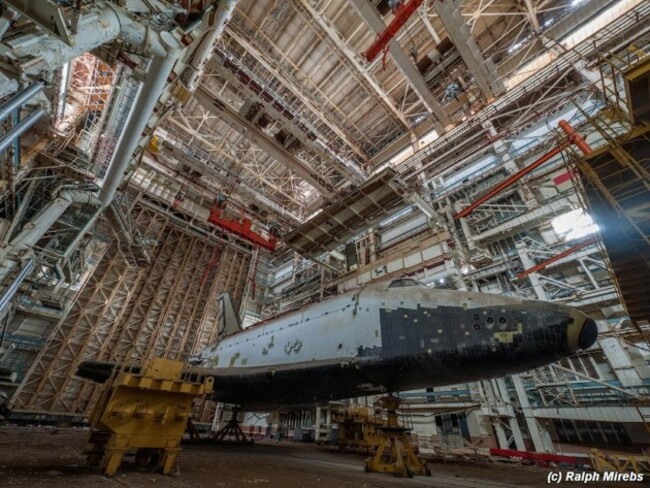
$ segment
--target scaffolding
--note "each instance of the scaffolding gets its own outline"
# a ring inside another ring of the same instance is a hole
[[[62,415],[83,416],[88,414],[96,398],[97,384],[74,377],[76,366],[85,359],[131,362],[153,357],[184,360],[216,340],[217,297],[227,289],[236,300],[242,299],[251,256],[228,247],[222,248],[178,228],[166,216],[137,204],[134,208],[136,224],[145,238],[154,244],[152,264],[134,267],[121,253],[116,242],[110,246],[65,316],[58,321],[47,341],[28,370],[25,380],[13,396],[12,402],[15,410],[25,414],[44,411]],[[217,254],[219,266],[210,266]]]

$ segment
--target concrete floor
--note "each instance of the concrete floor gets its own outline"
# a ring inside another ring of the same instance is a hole
[[[390,476],[363,472],[363,456],[338,453],[335,449],[310,445],[283,443],[264,443],[244,447],[222,446],[185,446],[179,458],[176,472],[172,477],[146,471],[126,463],[113,479],[102,476],[97,469],[86,466],[82,452],[86,447],[87,431],[80,429],[61,429],[28,427],[22,428],[5,426],[0,428],[0,487],[40,487],[57,488],[116,487],[209,488],[213,487],[240,488],[259,485],[266,488],[331,487],[388,488],[398,486],[410,487],[507,488],[526,486],[547,486],[547,470],[533,466],[516,466],[496,464],[466,465],[430,463],[433,476],[401,479]],[[614,486],[614,483],[591,483],[592,486]]]

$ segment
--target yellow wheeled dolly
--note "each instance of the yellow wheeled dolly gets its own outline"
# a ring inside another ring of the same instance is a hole
[[[164,474],[171,474],[180,448],[180,442],[191,413],[193,399],[212,391],[213,378],[183,378],[184,362],[154,358],[146,363],[138,374],[116,371],[106,387],[91,416],[91,433],[89,442],[94,445],[88,456],[89,465],[100,465],[105,475],[110,477],[116,473],[125,455],[130,452],[134,452],[139,463],[148,463],[160,467]]]
[[[379,434],[379,444],[373,457],[366,459],[365,472],[389,473],[399,477],[411,477],[415,475],[423,475],[430,476],[430,472],[425,462],[415,454],[408,435],[410,429],[400,426],[398,420],[397,410],[401,402],[399,398],[390,395],[379,398],[378,403],[386,410],[387,418],[385,425],[377,427]]]
[[[366,454],[373,454],[379,445],[379,437],[382,435],[378,432],[378,428],[385,425],[385,420],[377,416],[375,416],[369,407],[357,406],[336,409],[332,409],[332,423],[338,424],[338,433],[337,442],[338,446],[341,451],[349,450]]]

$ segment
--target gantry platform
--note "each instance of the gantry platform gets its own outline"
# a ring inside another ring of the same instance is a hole
[[[650,124],[636,128],[621,138],[616,139],[578,162],[586,197],[593,219],[599,226],[601,235],[614,272],[617,284],[630,317],[636,323],[650,320],[650,235]]]

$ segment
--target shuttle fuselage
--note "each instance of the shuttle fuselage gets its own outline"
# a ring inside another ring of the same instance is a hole
[[[296,405],[388,392],[467,382],[517,373],[552,362],[589,346],[596,340],[596,323],[576,309],[562,305],[499,295],[432,289],[411,280],[395,280],[390,284],[374,285],[284,314],[227,337],[214,346],[204,350],[197,359],[202,364],[196,370],[215,378],[214,400],[257,408]]]

